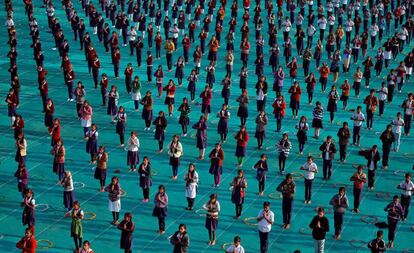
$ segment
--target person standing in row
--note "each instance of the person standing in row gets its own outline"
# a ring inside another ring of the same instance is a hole
[[[170,177],[174,180],[177,180],[178,170],[178,168],[180,164],[180,159],[183,154],[183,148],[181,143],[179,139],[179,135],[174,135],[172,140],[168,145],[168,154],[170,158],[169,159],[169,163],[172,167],[172,177]]]
[[[335,230],[334,239],[339,240],[341,236],[343,221],[345,213],[347,208],[349,208],[349,204],[348,199],[345,193],[345,187],[340,187],[339,189],[339,193],[334,195],[330,201],[329,204],[333,206],[334,212],[334,224]]]
[[[353,145],[358,146],[360,145],[360,134],[361,130],[362,122],[365,121],[365,117],[363,113],[362,112],[362,107],[360,106],[358,106],[355,113],[351,116],[351,120],[355,121],[354,122],[353,131]]]
[[[315,253],[324,253],[324,249],[326,236],[326,233],[329,232],[329,220],[326,218],[324,209],[320,206],[317,211],[318,213],[312,220],[309,226],[312,230],[312,236],[315,241],[314,243]]]
[[[367,150],[363,150],[358,153],[364,156],[367,161],[368,177],[368,188],[369,190],[373,190],[374,188],[375,176],[377,168],[377,164],[380,160],[380,154],[379,154],[377,145],[373,145],[373,147],[372,148]]]
[[[247,181],[245,177],[244,178],[244,173],[242,169],[238,170],[238,174],[229,185],[232,187],[232,198],[231,196],[232,201],[235,205],[236,210],[236,214],[235,218],[238,219],[240,218],[242,211],[242,206],[244,202],[245,194],[245,190],[247,187]]]
[[[35,217],[35,202],[33,190],[29,188],[24,191],[24,197],[21,203],[21,205],[23,208],[22,218],[22,222],[23,226],[27,225],[30,230],[34,233]]]
[[[380,134],[380,139],[382,142],[382,148],[383,152],[382,156],[382,160],[383,170],[388,169],[389,154],[390,154],[393,142],[395,142],[395,138],[393,133],[392,131],[392,127],[391,125],[387,125],[386,130],[382,132],[381,136]]]
[[[411,180],[412,177],[410,173],[406,173],[405,176],[405,180],[400,183],[396,188],[402,190],[401,195],[401,204],[404,210],[402,217],[403,222],[405,223],[407,219],[411,202],[411,196],[414,191],[414,184]]]
[[[158,233],[161,235],[165,233],[165,217],[167,216],[168,196],[165,191],[165,189],[164,185],[160,185],[158,188],[158,193],[155,195],[154,200],[154,210],[153,208],[152,216],[157,217],[158,219],[158,224],[159,228]]]
[[[16,244],[16,248],[20,249],[25,253],[35,253],[36,251],[37,246],[37,242],[33,234],[33,232],[30,228],[26,228],[25,232],[25,236],[18,242]]]
[[[215,245],[216,241],[216,232],[218,225],[218,220],[220,209],[220,204],[218,200],[217,199],[217,195],[215,194],[211,194],[210,196],[210,200],[205,203],[202,208],[207,211],[206,215],[206,219],[205,226],[208,231],[209,235],[209,245]]]
[[[125,137],[125,131],[127,119],[127,115],[123,106],[120,106],[115,118],[116,118],[116,132],[119,136],[120,142],[119,147],[124,147]]]
[[[59,139],[50,152],[54,157],[53,168],[53,172],[57,174],[58,176],[58,184],[60,183],[64,176],[65,172],[65,157],[66,155],[65,148],[63,145],[63,140]]]
[[[278,155],[279,163],[279,171],[280,175],[284,175],[285,170],[285,166],[286,160],[290,153],[290,150],[292,146],[290,140],[288,139],[288,135],[287,133],[283,133],[282,139],[276,144],[276,148],[278,149],[279,157]]]
[[[138,164],[139,162],[139,152],[140,144],[139,140],[137,136],[137,132],[136,131],[132,131],[128,140],[127,145],[128,152],[127,153],[127,165],[130,166],[130,171],[135,172]]]
[[[119,213],[121,209],[121,199],[120,201],[121,193],[121,186],[120,186],[118,177],[112,177],[111,182],[112,183],[105,187],[105,191],[108,192],[108,198],[109,198],[108,202],[108,206],[109,210],[112,214],[114,220],[110,223],[113,225],[119,225]]]
[[[265,187],[266,177],[268,169],[267,161],[267,157],[266,154],[261,154],[260,159],[254,166],[254,169],[256,169],[256,178],[258,181],[259,189],[258,194],[259,196],[263,196]]]
[[[383,239],[383,232],[382,230],[378,230],[376,234],[376,238],[372,240],[368,243],[368,247],[371,251],[371,253],[382,253],[386,251],[386,244],[384,240]]]
[[[142,116],[141,115],[142,118],[145,122],[145,126],[144,131],[150,131],[152,119],[153,117],[153,99],[151,95],[151,91],[147,91],[145,96],[141,99],[140,104],[142,104],[143,105]]]
[[[259,213],[257,217],[258,224],[258,229],[260,241],[260,253],[267,253],[268,251],[268,240],[271,229],[274,222],[274,214],[270,209],[270,202],[267,201],[263,203],[263,209],[259,211]]]
[[[209,156],[210,160],[210,164],[209,173],[213,175],[214,175],[214,182],[213,187],[218,187],[220,186],[222,170],[222,166],[224,158],[224,152],[221,147],[220,143],[216,143],[214,149],[210,152]]]
[[[143,161],[140,165],[138,169],[139,177],[139,184],[142,189],[143,193],[143,198],[142,202],[147,203],[149,202],[149,196],[150,188],[152,185],[151,166],[148,156],[144,156]]]
[[[384,211],[388,213],[387,217],[388,225],[388,242],[387,247],[389,248],[393,248],[394,246],[394,241],[398,222],[403,216],[403,208],[400,203],[400,200],[398,196],[399,195],[395,195],[392,202],[387,205],[384,209]]]
[[[246,155],[247,145],[249,138],[248,134],[244,125],[243,124],[240,128],[240,129],[235,136],[235,138],[237,142],[235,156],[237,157],[238,167],[242,167],[243,163],[243,160]]]
[[[96,162],[96,156],[98,152],[98,132],[97,125],[93,123],[91,126],[91,127],[86,134],[87,141],[86,144],[86,152],[90,154],[90,164],[95,164]]]
[[[80,204],[77,200],[73,203],[73,207],[72,210],[67,213],[66,216],[72,218],[71,227],[71,238],[72,236],[75,244],[76,252],[79,252],[82,246],[83,232],[82,221],[84,218],[84,211],[80,208]]]
[[[346,162],[347,154],[347,148],[351,134],[348,127],[348,123],[347,122],[343,122],[343,127],[338,130],[337,135],[339,139],[340,158],[341,163],[342,162]]]
[[[120,249],[124,249],[124,253],[132,253],[133,239],[133,233],[135,228],[135,224],[132,220],[132,214],[128,212],[124,214],[124,219],[118,224],[117,228],[123,232],[121,232],[120,245]]]
[[[399,113],[398,111],[397,116],[391,123],[393,126],[393,131],[395,140],[394,145],[394,151],[397,152],[399,151],[401,135],[402,131],[402,127],[405,126],[405,122],[402,118],[402,116],[400,112]]]
[[[107,172],[107,167],[108,155],[105,151],[105,147],[104,146],[100,146],[98,151],[97,158],[97,165],[95,169],[94,176],[94,178],[100,181],[100,191],[103,192],[104,192],[105,183]]]
[[[299,169],[305,171],[304,177],[305,189],[305,199],[304,203],[307,204],[311,204],[312,191],[312,187],[315,175],[318,171],[318,169],[316,163],[314,163],[314,160],[312,156],[308,156],[307,158],[307,162],[303,165]]]
[[[334,159],[334,155],[336,152],[336,148],[332,141],[332,137],[331,136],[327,136],[327,138],[325,142],[319,147],[319,150],[322,151],[323,167],[323,179],[325,180],[329,180],[331,176],[332,172],[332,163]]]
[[[188,169],[188,170],[184,178],[184,179],[186,183],[185,197],[186,195],[188,206],[187,204],[186,210],[193,210],[195,198],[196,198],[198,185],[199,177],[197,172],[196,171],[194,163],[190,163]]]
[[[185,224],[180,224],[178,229],[169,239],[171,244],[174,245],[173,252],[174,253],[186,253],[188,252],[188,248],[190,244],[190,240],[187,232],[187,228]]]
[[[296,186],[293,180],[293,177],[289,172],[286,176],[285,180],[282,181],[278,186],[276,190],[282,193],[282,205],[283,219],[283,223],[282,228],[285,229],[289,229],[290,227],[291,215],[293,204],[294,194],[295,196],[296,190]]]
[[[363,171],[363,167],[362,165],[358,165],[357,172],[356,171],[350,179],[350,181],[354,181],[353,191],[354,203],[354,207],[353,212],[358,213],[360,213],[359,209],[360,201],[361,203],[362,193],[363,187],[366,181],[366,175]]]
[[[165,130],[167,126],[167,121],[166,119],[163,111],[160,111],[157,118],[151,123],[154,125],[155,125],[155,129],[154,138],[155,139],[159,142],[158,143],[159,148],[157,152],[162,154],[165,137]]]
[[[245,252],[244,248],[240,245],[241,240],[239,236],[235,236],[233,241],[234,243],[227,248],[225,252],[228,253],[245,253]]]
[[[63,186],[64,190],[63,197],[63,201],[65,208],[69,211],[73,208],[74,202],[75,201],[74,186],[71,172],[66,170],[64,178],[61,180],[60,184]],[[81,245],[80,243],[79,247]]]

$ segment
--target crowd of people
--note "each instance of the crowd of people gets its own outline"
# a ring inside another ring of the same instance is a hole
[[[187,138],[191,110],[201,105],[199,120],[190,124],[194,130],[199,161],[209,158],[214,189],[220,187],[224,160],[227,155],[222,147],[227,142],[230,116],[229,107],[231,95],[238,92],[232,81],[236,78],[239,82],[237,115],[240,119],[240,128],[233,137],[236,143],[237,174],[231,182],[231,201],[235,206],[235,219],[241,219],[248,183],[243,168],[251,133],[257,140],[257,150],[264,150],[255,166],[259,197],[264,195],[268,169],[266,150],[263,146],[270,119],[269,104],[276,122],[276,132],[283,132],[282,137],[273,143],[277,153],[279,174],[286,178],[275,188],[282,200],[283,229],[291,229],[293,203],[297,195],[294,175],[286,172],[286,161],[294,150],[289,134],[282,131],[287,105],[284,94],[290,94],[289,107],[297,124],[288,128],[296,132],[298,147],[297,156],[303,156],[310,128],[314,129],[313,139],[324,138],[319,148],[324,182],[331,180],[338,150],[340,163],[347,163],[347,147],[361,145],[361,132],[374,129],[380,132],[378,143],[359,152],[360,164],[351,178],[353,201],[351,208],[345,187],[340,187],[329,201],[333,211],[335,241],[341,239],[343,223],[347,210],[360,214],[360,203],[366,182],[369,191],[375,191],[376,170],[390,168],[390,152],[399,152],[402,138],[410,138],[414,99],[412,92],[405,98],[398,94],[409,88],[414,64],[413,38],[414,34],[414,0],[332,0],[322,1],[304,0],[250,1],[182,0],[137,0],[99,1],[96,6],[91,1],[81,0],[79,5],[69,0],[60,1],[66,16],[62,21],[55,14],[56,3],[45,0],[41,9],[29,0],[24,2],[37,72],[38,86],[44,114],[44,124],[51,139],[50,153],[53,157],[53,171],[62,187],[66,216],[72,219],[71,230],[76,252],[92,253],[91,242],[82,240],[84,212],[76,196],[72,175],[65,167],[66,150],[61,133],[61,120],[55,116],[55,99],[50,96],[40,33],[51,32],[61,60],[62,77],[67,89],[67,101],[76,103],[76,114],[82,128],[87,152],[94,167],[94,177],[99,183],[99,191],[108,193],[108,207],[113,219],[112,224],[121,230],[120,248],[127,253],[132,252],[135,226],[132,213],[127,211],[120,219],[122,192],[119,176],[112,177],[110,184],[106,182],[110,156],[105,146],[99,145],[99,129],[93,107],[86,99],[86,90],[99,88],[102,101],[119,137],[119,147],[125,147],[127,164],[131,172],[138,172],[144,203],[150,202],[150,191],[153,183],[150,157],[140,157],[141,146],[136,129],[125,139],[126,125],[128,120],[126,108],[118,104],[124,93],[129,93],[136,112],[140,111],[145,127],[140,133],[147,135],[153,126],[159,154],[166,149],[172,171],[171,180],[178,180],[178,170],[185,151],[180,138]],[[16,40],[26,34],[16,34],[13,1],[5,0],[9,51],[11,86],[6,98],[10,123],[15,137],[18,187],[22,195],[23,226],[27,226],[25,235],[15,246],[25,252],[36,253],[35,227],[36,209],[34,190],[29,185],[29,171],[26,166],[28,143],[25,137],[24,114],[19,114],[20,92],[21,87],[17,66],[18,51],[22,50]],[[398,222],[407,222],[414,185],[408,172],[397,187],[400,192],[383,205],[387,214],[388,242],[384,242],[382,229],[367,246],[373,252],[381,252],[394,247]],[[256,217],[261,253],[269,252],[270,233],[276,217],[268,200]],[[217,194],[211,194],[209,200],[201,207],[206,211],[205,224],[209,236],[208,245],[215,245],[221,206]],[[331,225],[321,206],[309,224],[315,244],[315,252],[324,252],[325,239]],[[213,88],[218,82],[222,85],[221,95],[223,101],[218,112],[217,134],[220,140],[212,147],[207,144],[207,131],[213,104]],[[154,206],[152,214],[158,221],[158,234],[165,234],[168,199],[166,185],[159,185],[153,200]],[[185,177],[186,210],[193,211],[199,180],[196,165],[190,162]],[[311,204],[314,179],[320,169],[311,154],[301,168],[305,184],[304,204]],[[85,58],[94,87],[84,87],[84,81],[76,78],[76,62],[70,61],[75,45],[73,41],[78,41]],[[321,128],[334,124],[339,100],[343,110],[351,110],[352,129],[345,120],[335,136],[321,136]],[[175,253],[192,251],[186,225],[182,223],[169,239]],[[400,105],[401,110],[384,130],[373,124],[376,113],[381,117],[387,114],[386,106],[394,102]],[[103,47],[113,66],[113,74],[101,71],[101,59],[95,47]],[[179,116],[173,123],[170,118],[175,112],[175,94],[186,83],[189,97],[184,97],[177,109]],[[131,60],[133,56],[137,62],[125,64],[124,77],[125,89],[110,83],[120,78],[121,58]],[[49,27],[41,31],[33,8],[45,10]],[[307,105],[314,106],[311,120],[301,113],[301,97],[306,89]],[[234,243],[224,250],[229,253],[245,253],[240,236],[234,236]],[[166,131],[169,124],[179,125],[182,133],[175,133],[165,147]],[[153,107],[164,94],[167,111],[154,112]],[[255,90],[256,107],[249,105],[248,90]],[[327,96],[327,101],[313,101],[313,95],[320,92]],[[146,75],[134,74],[134,67],[146,66]],[[64,31],[60,22],[68,22],[74,37],[69,39],[69,30]],[[348,109],[352,89],[358,106]],[[164,71],[171,72],[175,68],[174,77],[166,82]],[[129,57],[121,57],[122,47],[129,47]],[[192,55],[194,65],[189,74],[184,72],[190,63]],[[217,68],[223,69],[226,75],[216,79]],[[205,85],[199,89],[200,75],[206,76]],[[254,112],[254,124],[247,124],[248,116]],[[275,99],[269,103],[270,87],[275,93]],[[364,87],[370,94],[358,99]],[[251,79],[251,64],[258,80]],[[240,52],[240,64],[236,61],[235,51]],[[97,36],[98,44],[92,44],[92,36]],[[301,65],[304,79],[298,78]],[[153,71],[154,61],[161,62]],[[325,117],[325,110],[329,112],[329,121]],[[377,52],[370,57],[368,50]],[[155,45],[155,57],[151,54]],[[240,71],[233,68],[240,65]],[[321,88],[316,91],[317,82]]]

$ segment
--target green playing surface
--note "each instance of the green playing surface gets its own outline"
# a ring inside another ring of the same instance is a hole
[[[270,87],[266,110],[269,114],[269,124],[263,150],[257,150],[254,136],[256,111],[255,100],[254,49],[250,54],[248,91],[250,98],[249,115],[247,126],[250,137],[244,167],[248,183],[242,217],[239,221],[233,218],[235,211],[230,198],[229,183],[236,174],[235,142],[233,137],[239,126],[236,98],[240,95],[237,76],[241,66],[239,45],[240,35],[236,31],[235,52],[235,62],[230,104],[229,139],[223,146],[225,153],[221,188],[212,188],[213,178],[208,172],[209,160],[198,161],[193,129],[182,139],[184,154],[179,171],[179,181],[170,180],[171,170],[166,152],[157,154],[158,145],[151,132],[141,131],[144,127],[140,112],[133,112],[133,102],[125,90],[123,75],[115,81],[109,54],[105,54],[95,35],[91,35],[102,65],[101,73],[106,72],[110,78],[109,85],[118,85],[120,93],[119,105],[126,107],[128,118],[126,133],[137,129],[141,145],[139,157],[150,156],[152,166],[158,173],[153,178],[154,183],[150,196],[152,201],[158,185],[164,184],[169,197],[168,216],[166,220],[166,232],[163,236],[156,233],[158,227],[156,218],[151,216],[153,203],[141,203],[142,193],[138,183],[138,174],[129,172],[126,163],[126,150],[117,146],[119,141],[105,107],[101,106],[100,90],[93,90],[92,77],[88,75],[84,53],[79,50],[79,42],[73,41],[73,34],[60,4],[56,1],[56,15],[59,19],[66,38],[70,41],[70,58],[77,76],[86,85],[87,97],[94,109],[93,122],[99,126],[99,145],[105,145],[109,154],[108,178],[118,175],[125,194],[121,199],[122,205],[121,218],[124,212],[132,212],[135,225],[133,252],[171,252],[172,248],[167,237],[176,231],[180,223],[186,223],[191,240],[189,252],[218,252],[237,235],[241,236],[246,252],[259,252],[259,239],[256,226],[244,224],[243,220],[257,215],[264,201],[268,200],[275,215],[275,223],[269,238],[269,252],[293,252],[296,248],[306,252],[313,252],[313,242],[308,226],[318,206],[325,206],[332,230],[328,234],[325,248],[327,252],[367,252],[366,243],[374,237],[377,230],[373,223],[386,220],[386,214],[383,209],[399,191],[395,188],[403,178],[404,172],[411,170],[414,152],[411,148],[414,142],[412,137],[402,137],[399,153],[391,152],[389,170],[378,169],[375,192],[368,192],[365,186],[359,215],[347,211],[344,220],[342,238],[338,241],[333,240],[333,214],[328,202],[340,185],[346,185],[348,197],[352,208],[352,183],[348,180],[355,170],[354,164],[366,164],[357,154],[360,148],[349,146],[347,163],[341,164],[335,159],[332,180],[323,182],[320,173],[315,177],[312,205],[303,205],[304,187],[303,179],[295,179],[297,186],[290,230],[282,230],[281,199],[268,198],[282,179],[278,172],[275,144],[282,136],[274,131],[277,126],[270,107],[275,95],[271,88],[273,80],[270,68],[266,63],[265,72]],[[62,198],[63,188],[56,184],[57,176],[52,173],[53,158],[50,154],[50,139],[44,126],[41,101],[37,87],[36,71],[27,22],[22,3],[18,0],[14,6],[14,20],[16,24],[18,43],[18,65],[21,88],[19,112],[25,120],[24,132],[28,143],[27,167],[29,171],[29,186],[34,189],[37,206],[36,215],[36,237],[39,241],[38,252],[70,252],[74,246],[70,233],[70,218],[65,218]],[[49,95],[55,102],[55,117],[60,118],[62,125],[61,135],[64,140],[67,153],[66,168],[71,171],[75,182],[75,193],[87,218],[96,213],[96,219],[83,221],[84,239],[90,241],[96,253],[119,252],[120,231],[110,224],[112,218],[107,206],[107,194],[98,192],[99,182],[93,178],[92,166],[88,164],[89,156],[85,151],[85,142],[82,137],[83,131],[76,117],[75,102],[66,102],[67,94],[63,81],[58,52],[50,49],[55,45],[52,36],[48,31],[46,15],[38,0],[34,9],[40,28],[40,36],[45,56],[45,67],[48,71]],[[1,106],[0,169],[0,252],[18,252],[14,245],[25,232],[21,222],[20,194],[16,190],[16,179],[12,176],[16,168],[13,132],[9,127],[7,105]],[[200,209],[211,193],[218,193],[221,208],[216,246],[207,246],[208,234],[204,226],[205,218],[202,212],[185,211],[186,204],[184,176],[189,162],[194,162],[201,179],[194,209]],[[289,132],[293,147],[286,164],[287,172],[299,172],[299,167],[306,161],[306,154],[319,155],[318,147],[327,135],[335,135],[343,121],[349,121],[352,112],[342,110],[339,102],[334,125],[329,125],[329,115],[325,114],[321,140],[310,138],[305,147],[305,156],[299,156],[294,126],[298,121],[292,118],[288,108],[281,132]],[[412,81],[405,85],[402,93],[396,93],[393,104],[387,104],[384,117],[375,116],[373,130],[361,129],[361,148],[368,148],[375,144],[380,144],[379,135],[401,109],[399,105],[412,87]],[[212,112],[208,124],[208,153],[219,138],[216,128],[218,120],[215,116],[222,104],[220,83],[225,74],[225,43],[223,38],[219,52],[212,104]],[[409,215],[407,223],[398,226],[394,252],[413,252],[413,216]],[[270,169],[264,197],[257,196],[258,186],[252,166],[258,160],[261,153],[268,153]],[[1,32],[0,65],[1,98],[5,98],[9,85],[8,60],[5,56],[8,51],[6,27],[2,27]],[[303,72],[300,66],[298,79],[303,91],[299,116],[305,115],[311,120],[313,107],[307,105]],[[173,116],[168,118],[166,142],[174,135],[181,132],[178,122],[179,113],[175,111]],[[134,68],[134,73],[140,76],[143,84],[142,93],[148,90],[156,91],[154,84],[146,84],[145,63],[140,69]],[[129,61],[136,67],[135,57],[129,56],[129,48],[121,47],[121,74]],[[348,108],[356,108],[368,93],[368,89],[362,88],[360,99],[354,98],[352,90]],[[185,84],[176,90],[176,108],[184,96],[189,97]],[[154,65],[163,64],[167,80],[174,77],[174,72],[167,73],[164,51],[160,60],[154,60]],[[314,102],[320,100],[325,107],[327,103],[326,94],[322,94],[317,83]],[[201,112],[201,106],[192,105],[191,124],[195,123]],[[387,73],[384,69],[381,78],[372,77],[371,88],[379,88]],[[154,113],[167,109],[163,99],[155,99]],[[353,63],[349,74],[340,74],[339,85],[347,78],[352,81],[352,75],[357,65]],[[197,85],[197,95],[203,89],[206,72],[202,70]],[[250,42],[254,48],[253,5],[252,3],[250,26]],[[412,43],[391,63],[393,68],[412,48]],[[82,19],[84,15],[79,3],[75,2],[75,7]],[[230,17],[230,3],[227,3],[225,25]],[[240,29],[243,11],[239,10],[237,30]],[[193,65],[191,61],[184,69],[187,77]],[[174,61],[183,53],[180,45],[179,50],[174,53]],[[291,79],[286,77],[284,91],[288,89]],[[319,77],[313,61],[310,69]],[[315,163],[322,169],[322,160],[318,157]],[[208,63],[206,54],[201,62],[203,67]],[[282,44],[282,34],[278,33],[278,43]],[[368,50],[368,55],[375,56],[375,50]],[[265,53],[269,51],[266,37]],[[331,75],[327,87],[333,84]],[[221,38],[227,33],[226,24]],[[322,61],[327,61],[325,50]],[[309,130],[309,137],[313,135],[313,130]],[[291,53],[297,54],[295,47]],[[268,63],[268,53],[264,60]],[[210,30],[214,29],[214,20]],[[282,56],[279,61],[285,63]],[[267,32],[266,24],[263,33]]]

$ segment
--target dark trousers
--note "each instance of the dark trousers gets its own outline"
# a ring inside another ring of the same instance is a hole
[[[388,240],[390,241],[394,241],[396,230],[398,224],[398,220],[392,219],[388,217]]]
[[[391,145],[383,146],[382,149],[383,149],[382,164],[384,167],[387,166],[388,166],[389,156],[391,149]]]
[[[407,218],[409,211],[410,204],[411,200],[411,196],[401,195],[401,204],[404,210],[403,219],[407,219]]]
[[[291,198],[283,197],[282,202],[283,221],[284,224],[290,224],[291,215],[293,203],[293,198]]]
[[[167,53],[166,56],[167,61],[167,65],[169,72],[172,68],[172,53]]]
[[[67,85],[68,93],[68,97],[69,99],[73,99],[73,82],[68,82]]]
[[[385,103],[385,99],[384,101],[380,100],[379,101],[379,115],[383,115],[384,111]]]
[[[242,204],[235,204],[236,216],[236,217],[240,217],[242,212]]]
[[[114,66],[114,73],[115,77],[119,77],[119,63],[115,63],[113,64]]]
[[[325,178],[329,178],[331,177],[332,169],[332,160],[329,160],[323,159],[323,177]]]
[[[353,144],[359,144],[360,142],[360,134],[361,126],[354,126],[353,129]]]
[[[341,234],[343,222],[344,213],[342,213],[334,212],[334,221],[335,235],[337,236]]]
[[[347,151],[347,144],[341,144],[339,145],[340,151],[340,160],[344,160],[346,159]]]
[[[152,82],[152,66],[147,66],[147,80],[148,82]]]
[[[188,206],[189,208],[193,208],[194,204],[194,200],[196,199],[187,197]]]
[[[265,186],[265,181],[264,176],[261,180],[260,179],[258,183],[259,187],[259,192],[264,192]]]
[[[358,209],[359,207],[362,195],[362,189],[363,188],[359,189],[355,187],[353,189],[354,205],[354,209]]]
[[[99,69],[97,68],[92,68],[92,72],[94,84],[94,87],[97,88],[98,86],[98,81]]]
[[[373,122],[373,111],[371,110],[367,110],[367,128],[372,128]]]
[[[311,201],[312,193],[312,191],[313,179],[305,179],[307,178],[304,179],[305,185],[305,201]]]
[[[142,188],[143,194],[143,198],[145,199],[149,199],[149,193],[150,189],[148,188]]]
[[[158,216],[158,220],[159,230],[161,231],[165,231],[165,217]]]
[[[374,170],[369,170],[368,168],[368,187],[374,187],[375,177],[376,171]]]
[[[268,242],[269,232],[263,232],[259,231],[260,245],[260,253],[267,253],[268,251]]]
[[[412,115],[410,115],[404,114],[404,121],[405,123],[404,128],[404,132],[405,134],[409,134],[410,132],[412,117]]]

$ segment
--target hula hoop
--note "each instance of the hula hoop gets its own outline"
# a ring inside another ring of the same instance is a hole
[[[46,250],[51,248],[53,247],[53,243],[49,240],[43,239],[39,239],[41,240],[37,240],[37,248],[40,249]],[[46,243],[48,245],[39,245],[42,243]]]
[[[81,182],[73,182],[74,189],[80,189],[85,188],[85,183]],[[75,186],[78,185],[80,186]]]
[[[378,217],[371,215],[366,215],[361,217],[361,221],[368,224],[373,224],[377,223],[379,219],[378,218]]]
[[[257,226],[257,222],[255,223],[249,222],[253,220],[256,221],[257,221],[257,217],[248,217],[243,219],[243,223],[248,226]]]
[[[194,213],[201,217],[204,217],[206,214],[206,210],[202,209],[198,209],[194,211]]]
[[[390,193],[386,192],[376,192],[375,196],[380,199],[391,199],[392,197]]]
[[[127,192],[125,190],[121,189],[121,195],[119,196],[123,197],[127,195]]]
[[[218,124],[218,121],[220,120],[215,119],[210,121],[212,124]]]
[[[155,176],[158,175],[158,171],[154,169],[151,169],[151,174],[150,172],[151,176]]]
[[[377,135],[381,135],[383,133],[378,131],[373,134]]]
[[[313,231],[309,228],[303,228],[303,227],[299,229],[299,233],[305,235],[311,235],[311,233],[309,232]]]
[[[278,192],[274,192],[269,194],[268,193],[268,197],[272,199],[282,199],[282,194]]]
[[[232,242],[226,242],[228,243],[224,243],[221,245],[221,249],[223,250],[226,250],[227,247],[233,244]]]
[[[314,212],[315,211],[317,212],[319,208],[323,208],[325,213],[325,214],[329,214],[333,213],[333,212],[332,208],[325,206],[318,206],[314,208]]]
[[[403,176],[409,171],[398,170],[394,171],[393,175],[394,174],[395,175]]]
[[[368,243],[362,240],[352,240],[350,241],[349,242],[349,243],[352,247],[357,248],[358,248],[358,249],[366,246],[367,244]]]
[[[84,220],[94,220],[96,218],[96,214],[92,212],[84,212]],[[90,215],[90,217],[86,217],[86,215]]]
[[[49,205],[47,204],[38,204],[36,205],[35,206],[35,207],[38,211],[43,212],[44,212],[49,209]],[[38,209],[38,207],[43,207],[41,206],[45,207],[42,209]]]
[[[291,174],[293,179],[298,180],[304,177],[304,175],[302,173],[298,172],[291,172],[293,173],[289,173]]]

